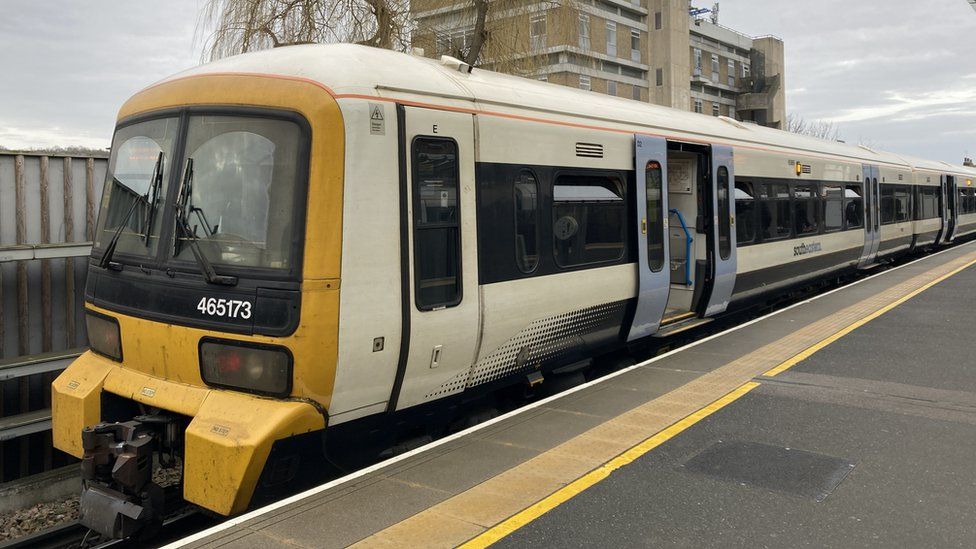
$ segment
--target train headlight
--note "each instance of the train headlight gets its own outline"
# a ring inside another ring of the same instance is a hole
[[[291,392],[292,372],[292,356],[286,348],[277,346],[253,344],[223,340],[208,340],[200,342],[200,363],[202,378],[208,385],[273,396],[286,396]]]
[[[87,311],[86,318],[86,324],[89,342],[91,350],[99,354],[120,362],[122,361],[122,352],[120,330],[118,319],[91,311]]]

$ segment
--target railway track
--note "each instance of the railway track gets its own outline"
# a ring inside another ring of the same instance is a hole
[[[150,541],[140,540],[102,540],[100,535],[83,526],[79,521],[74,521],[0,544],[0,549],[84,549],[133,548],[158,547],[215,524],[218,520],[194,511],[190,510],[173,515],[164,521],[160,534]]]

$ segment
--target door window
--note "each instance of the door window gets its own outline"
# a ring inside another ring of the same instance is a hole
[[[719,221],[718,230],[719,254],[722,260],[728,260],[731,255],[731,221],[729,187],[729,175],[728,168],[724,166],[719,166],[717,176],[717,194],[718,216]]]
[[[652,272],[660,272],[663,268],[665,263],[664,242],[665,233],[664,224],[665,215],[662,198],[663,179],[660,162],[652,161],[647,163],[646,170],[646,194],[647,224],[646,228],[648,260],[648,266]]]
[[[412,150],[415,287],[415,298],[418,309],[427,310],[458,305],[461,300],[460,265],[460,236],[458,191],[459,185],[458,151],[456,143],[450,139],[427,137],[414,139]]]

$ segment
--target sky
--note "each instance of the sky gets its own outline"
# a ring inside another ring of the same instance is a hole
[[[787,109],[809,121],[826,120],[837,124],[841,139],[895,152],[956,163],[976,153],[976,13],[965,0],[723,0],[720,9],[720,23],[753,36],[772,34],[785,40]],[[129,96],[153,82],[200,63],[202,46],[196,32],[202,0],[136,1],[0,0],[0,69],[0,145],[15,148],[74,145],[108,147],[117,110]],[[712,0],[695,0],[697,6],[710,7]]]

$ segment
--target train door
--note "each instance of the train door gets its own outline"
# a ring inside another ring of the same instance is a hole
[[[637,225],[635,229],[638,246],[638,298],[634,316],[627,340],[633,341],[653,334],[659,327],[668,303],[670,284],[668,223],[667,144],[666,139],[635,135],[635,146]]]
[[[857,268],[865,268],[874,265],[880,245],[880,212],[879,208],[880,198],[879,178],[880,174],[879,168],[875,166],[863,165],[863,172],[864,186],[863,190],[865,214],[865,239],[860,260]]]
[[[474,362],[478,335],[480,309],[477,270],[474,177],[474,115],[401,106],[401,167],[407,199],[402,238],[407,239],[409,262],[404,266],[409,272],[409,284],[404,293],[409,302],[403,311],[408,317],[396,383],[390,409],[400,409],[424,402],[433,394],[440,396],[464,390],[468,370]]]
[[[711,218],[709,253],[709,260],[711,275],[710,283],[706,289],[707,302],[702,316],[707,317],[724,312],[729,304],[735,283],[737,264],[736,232],[734,226],[734,160],[732,147],[724,146],[711,146],[711,175],[710,210],[705,214]]]
[[[943,242],[947,243],[952,241],[955,235],[958,222],[957,199],[958,193],[955,176],[944,176],[942,178],[942,191],[943,201],[946,206],[943,212],[943,233],[945,236]]]

